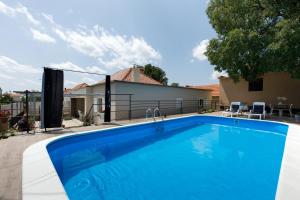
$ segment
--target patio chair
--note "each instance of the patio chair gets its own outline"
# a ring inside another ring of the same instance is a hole
[[[227,115],[225,116],[230,115],[232,118],[235,114],[237,116],[241,114],[240,110],[241,102],[231,102],[230,108],[225,111],[222,112],[223,117],[224,116]]]
[[[248,118],[251,118],[251,116],[259,116],[260,120],[263,118],[265,119],[266,113],[266,107],[265,102],[253,102],[253,106],[252,111],[251,109],[249,114],[248,112]]]
[[[273,112],[274,110],[278,111],[278,113],[280,117],[282,116],[284,111],[288,111],[291,118],[293,117],[292,110],[293,104],[288,105],[290,106],[286,105],[286,107],[278,108],[275,107],[274,109],[274,106],[273,107],[271,103],[270,105],[270,109],[271,108],[270,112],[270,116],[274,115],[273,114]]]

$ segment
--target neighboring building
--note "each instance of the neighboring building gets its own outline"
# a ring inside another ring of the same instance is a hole
[[[138,68],[127,68],[116,73],[111,76],[111,101],[112,119],[128,119],[130,113],[132,118],[139,117],[144,117],[147,108],[154,108],[160,106],[162,114],[174,114],[183,106],[185,107],[183,112],[195,112],[197,107],[197,102],[201,100],[208,100],[210,97],[210,91],[201,89],[181,87],[174,87],[162,85],[161,83],[145,75],[142,69]],[[72,110],[72,116],[75,116],[79,109],[84,114],[100,112],[104,111],[104,101],[105,85],[104,80],[98,83],[93,85],[81,87],[78,89],[71,89],[66,92],[70,98]],[[185,100],[189,100],[190,104],[188,105]],[[194,106],[194,110],[191,108]],[[169,108],[167,108],[169,103]]]
[[[16,92],[9,92],[8,94],[12,97],[14,102],[18,102],[22,101],[22,98],[24,95],[20,93]]]
[[[64,116],[68,116],[79,117],[78,109],[79,110],[83,112],[85,109],[85,100],[87,92],[86,92],[85,88],[89,86],[87,85],[89,84],[83,83],[77,85],[72,88],[66,89],[68,88],[65,88],[64,93],[64,106],[63,113],[64,111]]]
[[[268,105],[269,104],[275,105],[278,104],[278,97],[285,97],[288,99],[283,103],[288,104],[293,104],[293,108],[300,108],[300,79],[292,79],[288,73],[282,72],[273,72],[271,73],[267,73],[259,78],[254,82],[248,82],[242,79],[238,82],[234,84],[233,80],[227,77],[219,77],[220,87],[220,103],[227,106],[234,101],[240,101],[245,103],[249,105],[256,101],[260,101],[264,102]]]
[[[189,87],[199,89],[206,90],[210,91],[211,100],[219,103],[220,97],[220,85],[218,84],[208,84],[210,85],[206,85],[192,86],[187,86]]]

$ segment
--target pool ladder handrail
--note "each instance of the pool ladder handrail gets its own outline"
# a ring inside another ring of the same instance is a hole
[[[153,116],[151,107],[150,109],[149,107],[146,111],[146,121],[148,119],[151,114],[152,114],[152,118]],[[150,115],[147,114],[151,113],[150,114]]]
[[[161,113],[159,107],[156,107],[153,111],[153,120],[156,121],[156,118],[157,116],[158,117],[157,115],[156,117],[156,114],[157,112],[159,115],[160,118],[161,116],[162,121],[163,120],[163,116],[162,118]]]

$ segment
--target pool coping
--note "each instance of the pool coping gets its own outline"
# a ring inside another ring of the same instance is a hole
[[[97,130],[66,134],[47,139],[36,143],[28,147],[23,153],[22,174],[22,200],[49,200],[47,199],[65,200],[69,199],[59,178],[54,167],[47,150],[46,147],[49,143],[62,138],[71,137],[77,135],[82,135],[92,133],[96,131],[102,131],[145,124],[154,123],[152,121],[130,124],[119,127],[113,127]],[[285,144],[284,152],[282,161],[280,171],[276,195],[276,200],[296,199],[300,199],[300,188],[296,188],[300,180],[300,155],[300,130],[300,126],[293,124],[268,120],[265,121],[288,125],[289,126]],[[194,116],[202,116],[221,117],[223,116],[199,115],[189,115],[189,116],[169,118],[164,120],[167,121],[182,118],[186,118]],[[238,119],[261,121],[259,120],[253,119],[237,118]]]

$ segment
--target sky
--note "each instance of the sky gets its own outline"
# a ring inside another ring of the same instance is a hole
[[[141,65],[150,63],[165,70],[170,83],[176,82],[182,86],[189,85],[198,85],[216,83],[218,74],[213,69],[204,53],[209,40],[216,36],[205,12],[208,4],[208,0],[118,0],[88,0],[84,1],[76,0],[53,0],[49,1],[31,0],[0,0],[0,86],[4,91],[23,90],[41,90],[41,83],[43,67],[50,67],[109,74],[136,64]],[[71,87],[79,83],[85,82],[91,84],[103,79],[101,76],[65,72],[65,87]]]

